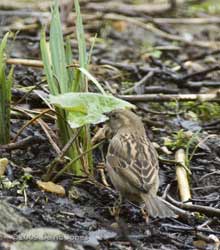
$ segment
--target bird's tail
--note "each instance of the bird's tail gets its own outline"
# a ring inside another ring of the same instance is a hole
[[[153,195],[146,195],[143,198],[145,202],[145,207],[146,211],[150,216],[155,217],[165,218],[166,217],[176,217],[176,214],[172,208],[172,205],[170,204],[160,197]]]

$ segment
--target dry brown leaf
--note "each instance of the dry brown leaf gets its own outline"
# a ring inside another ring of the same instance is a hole
[[[99,128],[93,137],[91,141],[93,145],[98,142],[99,142],[104,139],[107,139],[111,137],[111,132],[109,126],[105,124],[102,128]]]
[[[6,158],[1,158],[0,161],[0,176],[3,176],[7,168],[8,164],[8,159]]]
[[[63,186],[56,184],[50,181],[49,182],[45,182],[38,180],[37,183],[38,187],[43,190],[47,192],[55,193],[55,194],[63,196],[65,195],[65,188],[64,190]]]
[[[127,28],[127,23],[124,21],[114,21],[113,23],[112,21],[112,26],[116,31],[120,32],[124,32]]]
[[[192,73],[205,70],[204,66],[203,66],[200,64],[196,62],[188,61],[184,63],[184,67],[188,70],[188,73]]]

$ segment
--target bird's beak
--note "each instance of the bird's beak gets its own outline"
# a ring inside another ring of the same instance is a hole
[[[111,112],[104,112],[103,114],[109,118],[110,118],[111,114]]]

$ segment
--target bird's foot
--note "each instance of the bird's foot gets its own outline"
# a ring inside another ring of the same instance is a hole
[[[121,207],[122,200],[120,196],[119,199],[116,200],[112,208],[109,208],[109,209],[111,216],[114,216],[117,222],[119,219],[119,218]]]
[[[142,215],[147,225],[148,223],[149,225],[149,216],[145,209],[142,207],[141,210]]]
[[[110,213],[112,217],[113,215],[117,221],[119,218],[120,212],[120,208],[118,207],[112,206],[114,207],[110,207],[109,210]]]

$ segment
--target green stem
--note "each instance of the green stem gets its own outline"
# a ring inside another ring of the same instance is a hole
[[[63,146],[66,145],[66,144],[75,132],[74,130],[70,128],[67,122],[66,112],[65,111],[58,108],[56,108],[56,111],[58,115],[57,118],[57,123],[59,131],[59,137],[61,142]],[[76,143],[75,143],[71,145],[67,152],[67,156],[71,159],[73,159],[78,155],[77,145]],[[82,166],[80,161],[76,161],[78,162],[74,162],[71,166],[75,175],[81,175],[82,171],[81,173]]]
[[[54,176],[56,177],[53,177],[52,181],[55,182],[60,175],[61,175],[70,168],[71,168],[72,164],[76,163],[79,159],[85,155],[90,152],[94,149],[101,145],[104,142],[100,142],[89,149],[85,151],[81,154],[72,160],[63,168]]]

